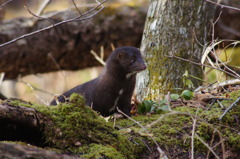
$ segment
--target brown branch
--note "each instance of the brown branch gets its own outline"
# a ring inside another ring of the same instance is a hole
[[[78,8],[75,2],[75,0],[72,0],[72,2],[75,8],[78,12],[81,17],[82,15],[82,14],[80,10]]]

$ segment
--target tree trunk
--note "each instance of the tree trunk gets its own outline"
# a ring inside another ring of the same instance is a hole
[[[175,58],[166,57],[170,55],[178,56],[199,63],[202,55],[203,47],[197,43],[206,44],[207,36],[210,30],[210,22],[213,18],[214,10],[212,6],[201,0],[194,1],[186,0],[188,1],[171,0],[167,1],[155,0],[151,0],[145,24],[144,32],[141,45],[141,50],[148,66],[148,70],[139,75],[137,83],[138,92],[141,99],[145,98],[154,99],[158,97],[160,93],[165,93],[169,91],[178,91],[184,89],[182,76],[186,70],[191,75],[202,78],[203,72],[201,67]],[[200,80],[191,79],[195,87],[202,83]]]

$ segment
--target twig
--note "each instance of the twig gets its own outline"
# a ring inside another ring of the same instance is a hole
[[[194,159],[194,137],[196,133],[195,132],[196,125],[197,121],[197,119],[192,116],[191,117],[193,121],[193,125],[191,139],[191,159]],[[196,112],[197,115],[199,108],[199,107],[198,108]]]
[[[213,27],[212,34],[212,42],[214,42],[215,37],[214,39],[215,27],[216,23],[218,22],[222,14],[222,10],[221,10],[216,20],[215,21],[214,23],[213,21],[213,25],[212,29]]]
[[[214,2],[210,0],[204,0],[208,2],[222,7],[222,8],[226,8],[238,11],[240,11],[240,9],[238,8],[225,5],[217,3],[218,2]]]
[[[212,32],[212,42],[214,42],[214,41],[215,37],[214,39],[215,30],[215,26],[216,24],[219,20],[222,14],[222,10],[221,10],[216,20],[215,21],[214,23],[213,21]]]
[[[152,152],[152,151],[145,141],[142,139],[140,139],[150,152],[151,154]]]
[[[90,52],[100,64],[101,63],[104,67],[107,64],[103,61],[103,55],[102,55],[102,52],[100,56],[99,55],[97,55],[97,53],[95,51],[92,50]],[[101,57],[100,57],[101,56]]]
[[[72,0],[72,2],[75,8],[78,12],[80,15],[81,17],[82,15],[82,14],[80,10],[78,8],[75,2],[75,0]]]
[[[34,95],[38,98],[36,99],[39,99],[43,104],[48,105],[47,102],[46,102],[38,96],[34,89],[31,85],[32,84],[27,83],[27,86],[31,88],[30,89],[33,91]]]
[[[180,60],[192,63],[196,65],[203,66],[215,69],[223,72],[229,75],[238,79],[240,79],[239,75],[235,72],[233,73],[235,74],[226,71],[219,68],[208,65],[203,64],[191,61],[191,60],[186,59],[173,55],[165,55],[166,57],[180,59]]]
[[[52,0],[44,0],[41,4],[36,13],[36,15],[40,16],[43,12],[47,6],[51,1]]]
[[[195,133],[196,123],[197,121],[194,117],[193,120],[193,126],[192,130],[191,143],[191,159],[194,159],[194,139]]]
[[[217,99],[218,100],[216,100],[218,104],[219,104],[221,108],[225,108],[224,107],[221,102]]]
[[[105,0],[92,9],[88,11],[81,15],[84,16],[92,12],[100,7],[101,7],[101,8],[92,14],[84,18],[84,17],[80,19],[78,18],[80,17],[77,17],[57,23],[53,26],[53,25],[37,30],[27,34],[25,34],[14,39],[9,41],[2,44],[0,44],[0,48],[6,46],[15,42],[19,40],[36,34],[40,33],[44,31],[46,31],[54,27],[55,25],[55,27],[66,23],[80,21],[86,20],[91,18],[97,14],[102,10],[104,9],[104,6],[102,4],[106,2],[108,0]]]
[[[3,71],[1,74],[0,72],[0,87],[2,83],[4,78],[5,74]]]
[[[221,120],[226,114],[233,106],[237,105],[240,100],[240,97],[238,97],[238,99],[230,105],[220,117],[219,120]]]
[[[38,15],[33,13],[28,7],[26,1],[24,1],[24,6],[27,11],[34,17],[38,18],[39,19],[43,19],[49,21],[52,25],[54,28],[54,23],[51,19],[42,17]],[[36,21],[33,22],[33,23],[34,24]]]
[[[62,70],[60,66],[57,62],[53,56],[51,52],[49,54],[48,52],[48,57],[52,60],[58,69],[61,73],[62,76],[64,80],[65,86],[65,87],[63,88],[68,89],[68,84],[66,79],[66,75],[64,71]]]
[[[191,114],[187,112],[182,112],[172,111],[169,113],[161,115],[158,119],[147,125],[146,128],[149,128],[158,123],[163,119],[164,119],[164,117],[171,115],[186,115],[192,117],[193,117],[206,124],[215,131],[217,132],[221,142],[222,152],[222,158],[225,159],[225,151],[224,140],[222,136],[220,131],[212,126],[213,125],[209,123],[203,119],[195,115]]]
[[[213,86],[214,90],[215,89],[222,87],[225,87],[231,85],[235,85],[240,84],[240,79],[234,79],[232,80],[227,80],[221,83],[215,84]]]
[[[6,5],[10,2],[14,0],[7,0],[7,1],[0,5],[0,8],[4,7]]]
[[[55,95],[47,91],[41,89],[34,86],[30,86],[36,91],[37,91],[45,93],[52,96]],[[22,80],[12,80],[14,81],[28,85],[27,84],[29,83]]]
[[[50,5],[51,0],[44,0],[40,5],[40,6],[37,11],[35,15],[39,16],[42,15],[43,11],[45,10],[48,5],[49,3]],[[39,19],[45,19],[49,21],[50,21],[50,24],[51,22],[54,26],[54,24],[52,20],[48,18],[40,17],[40,18],[34,19],[31,24],[31,26],[35,25],[38,20]]]
[[[210,148],[211,146],[213,150],[212,143],[213,145],[215,131],[213,131],[212,138],[210,142]],[[207,153],[206,159],[208,159],[210,154],[210,149]]]
[[[111,43],[111,46],[113,52],[115,49],[115,47],[113,43]]]
[[[132,118],[123,112],[117,107],[117,111],[126,117],[134,122],[142,128],[145,132],[149,134],[148,130],[142,125],[137,121]],[[165,153],[160,147],[156,141],[152,136],[149,136],[153,141],[157,147],[158,152],[159,150],[160,156],[159,158],[162,159],[168,159],[168,158]]]
[[[213,150],[209,145],[205,142],[196,134],[195,133],[196,138],[202,142],[212,153],[217,159],[221,159],[220,158]]]

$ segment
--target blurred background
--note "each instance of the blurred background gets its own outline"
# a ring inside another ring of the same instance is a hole
[[[4,80],[0,87],[0,91],[7,97],[17,98],[21,98],[25,100],[41,104],[45,104],[49,102],[53,99],[53,95],[59,95],[72,88],[76,86],[92,79],[98,76],[101,72],[103,68],[102,66],[75,71],[68,71],[60,70],[56,72],[29,75],[19,78],[15,80]],[[3,19],[8,20],[21,17],[33,17],[27,10],[24,6],[24,1],[14,0],[4,5],[4,15]],[[144,7],[147,11],[148,4],[148,0],[113,0],[107,1],[104,5],[105,7],[114,6]],[[67,0],[53,0],[49,3],[43,13],[58,11],[68,10],[69,7],[73,7],[71,1]],[[25,2],[30,10],[34,13],[37,11],[43,0],[26,0]],[[97,2],[94,0],[75,0],[76,5],[81,5],[81,9],[87,8],[86,6]],[[4,0],[0,0],[1,4],[8,2]],[[93,50],[96,52],[100,52],[100,45],[98,50]]]
[[[19,76],[16,80],[4,80],[0,87],[0,91],[7,97],[19,98],[41,104],[45,104],[51,101],[54,95],[59,95],[72,88],[77,85],[81,84],[98,76],[101,72],[103,68],[101,65],[97,67],[94,67],[76,71],[67,71],[61,70],[54,72],[28,75],[23,77]],[[217,21],[214,27],[214,40],[229,39],[223,42],[222,42],[215,46],[217,48],[214,55],[218,56],[221,61],[231,66],[240,68],[240,50],[239,43],[240,37],[240,12],[233,9],[221,8],[220,6],[216,6],[217,10],[215,17]],[[4,14],[0,14],[0,26],[2,20],[7,21],[15,18],[26,17],[33,17],[24,6],[26,3],[29,9],[35,14],[44,0],[0,0],[0,13],[4,11]],[[104,3],[105,8],[112,7],[118,9],[123,6],[133,8],[142,8],[146,15],[147,12],[149,0],[111,0]],[[71,0],[52,0],[47,6],[43,13],[68,10],[74,6]],[[231,78],[224,73],[213,69],[206,68],[205,73],[205,80],[209,83],[224,81]],[[81,7],[81,10],[88,10],[92,4],[96,4],[96,0],[74,0],[77,6]],[[240,8],[240,0],[222,0],[221,3],[232,7]],[[93,18],[97,17],[104,13],[100,12]],[[100,52],[101,45],[98,50],[92,50],[98,53]],[[140,41],[139,41],[136,47],[140,47]],[[144,24],[142,24],[141,28],[143,31]],[[209,41],[211,41],[213,37],[209,37]]]

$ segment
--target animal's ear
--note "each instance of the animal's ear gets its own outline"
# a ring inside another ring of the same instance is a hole
[[[126,55],[127,54],[123,51],[119,51],[117,55],[118,59],[123,59]]]

